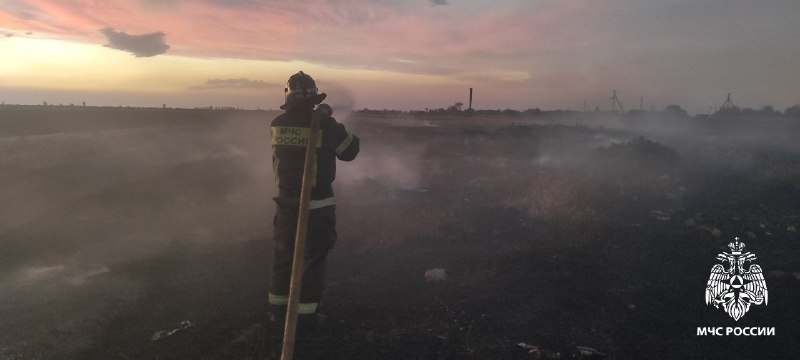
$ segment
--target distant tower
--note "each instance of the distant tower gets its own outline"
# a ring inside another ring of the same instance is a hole
[[[640,99],[640,111],[643,111],[644,110],[643,103],[643,96],[641,96]]]
[[[734,103],[732,101],[731,97],[731,93],[728,93],[727,96],[726,100],[720,109],[724,109],[733,108],[735,107]]]
[[[615,88],[613,91],[613,95],[610,99],[612,100],[612,112],[617,112],[616,107],[619,106],[619,110],[624,113],[624,109],[622,104],[618,97]]]
[[[471,111],[472,109],[473,92],[473,88],[470,88],[469,91],[469,103],[468,110]]]
[[[589,109],[587,105],[585,98],[583,101],[583,110],[584,112],[589,111]]]

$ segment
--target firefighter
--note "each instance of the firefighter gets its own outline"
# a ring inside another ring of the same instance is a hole
[[[286,111],[272,121],[270,129],[273,152],[272,160],[275,179],[278,189],[278,196],[274,198],[277,205],[273,221],[275,246],[273,252],[270,288],[268,298],[270,318],[275,322],[282,323],[288,302],[292,263],[306,148],[310,132],[310,125],[315,106],[327,107],[328,113],[333,113],[329,105],[320,103],[326,98],[326,93],[319,93],[313,78],[301,71],[289,78],[285,92],[285,104],[280,107]],[[352,161],[359,152],[359,138],[346,130],[344,125],[336,121],[333,117],[327,116],[320,120],[316,149],[315,174],[313,178],[306,245],[305,264],[298,308],[298,321],[301,326],[313,326],[323,291],[326,256],[336,242],[337,236],[335,225],[335,203],[332,185],[335,177],[336,160]]]

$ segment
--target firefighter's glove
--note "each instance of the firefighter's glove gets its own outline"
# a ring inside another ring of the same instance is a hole
[[[325,112],[326,116],[331,116],[333,111],[330,105],[324,103],[317,105],[317,111],[321,111]]]

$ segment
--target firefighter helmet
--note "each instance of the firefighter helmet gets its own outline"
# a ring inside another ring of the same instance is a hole
[[[315,82],[312,77],[300,71],[289,78],[285,92],[285,104],[281,106],[281,109],[287,110],[302,104],[320,104],[326,97],[326,93],[319,93]]]

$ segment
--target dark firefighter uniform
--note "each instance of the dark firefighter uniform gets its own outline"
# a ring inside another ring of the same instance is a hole
[[[271,122],[270,132],[273,151],[273,169],[278,190],[276,214],[273,220],[275,245],[273,254],[271,282],[268,300],[272,308],[287,306],[293,255],[306,146],[309,140],[311,119],[315,106],[325,98],[325,94],[318,94],[313,78],[300,71],[290,78],[287,88],[286,104],[280,107],[286,111]],[[326,256],[335,243],[337,236],[335,225],[335,202],[332,184],[336,171],[336,160],[352,161],[359,152],[359,138],[347,132],[343,124],[329,116],[321,119],[316,147],[316,160],[313,178],[306,244],[305,265],[298,313],[304,315],[316,313],[323,291]]]

